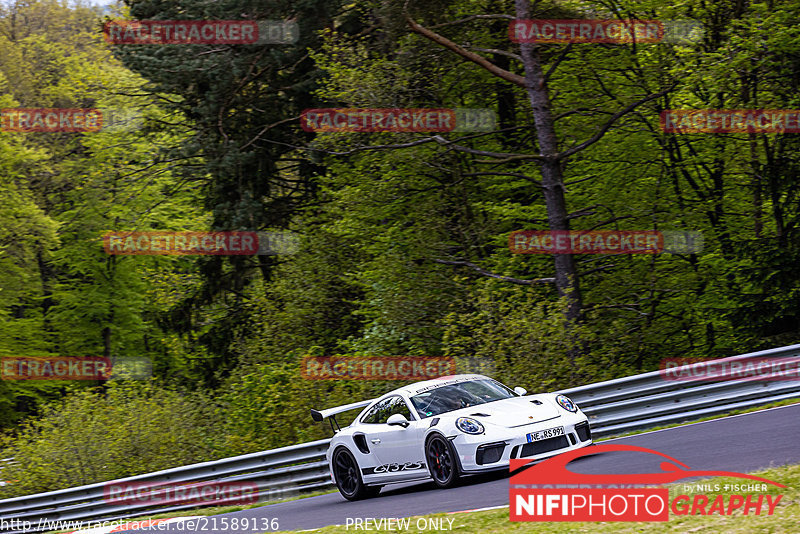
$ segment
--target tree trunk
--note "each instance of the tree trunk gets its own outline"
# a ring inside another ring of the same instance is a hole
[[[544,78],[541,60],[536,45],[532,43],[520,43],[525,74],[526,88],[533,112],[534,121],[540,154],[544,159],[539,163],[542,176],[542,186],[550,230],[569,230],[568,212],[566,206],[562,169],[558,158],[558,144],[548,91]],[[573,256],[569,254],[554,254],[556,285],[561,296],[566,296],[568,300],[567,319],[572,322],[580,319],[582,308],[579,279]],[[517,19],[529,19],[529,0],[515,0],[516,14]]]

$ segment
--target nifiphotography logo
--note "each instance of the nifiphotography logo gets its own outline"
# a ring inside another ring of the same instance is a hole
[[[608,444],[590,447],[564,453],[527,468],[530,460],[512,459],[510,465],[510,516],[510,521],[535,521],[539,522],[564,521],[668,521],[670,510],[675,515],[731,515],[738,510],[745,515],[772,515],[783,496],[766,494],[767,484],[785,488],[782,484],[761,477],[734,472],[693,470],[678,460],[655,450],[625,444]],[[660,465],[662,472],[629,474],[582,474],[567,470],[567,464],[575,459],[594,454],[623,451],[653,454],[664,458]],[[732,495],[680,494],[670,501],[669,490],[661,485],[692,477],[714,477],[718,476],[742,478],[760,483],[754,484],[703,485],[704,491],[734,491]]]

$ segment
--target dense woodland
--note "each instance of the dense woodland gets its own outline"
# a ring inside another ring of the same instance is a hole
[[[92,108],[105,106],[136,110],[145,119],[140,130],[85,133],[0,132],[0,356],[76,356],[145,357],[153,361],[153,379],[106,382],[1,381],[2,455],[19,461],[2,472],[5,495],[45,491],[325,437],[326,427],[311,422],[308,410],[363,399],[398,386],[392,382],[301,380],[298,363],[304,355],[430,355],[491,361],[498,379],[538,392],[653,370],[664,357],[714,358],[798,342],[800,310],[799,133],[667,134],[658,125],[662,109],[800,109],[800,4],[792,0],[611,0],[587,1],[467,0],[130,0],[107,8],[49,0],[11,0],[0,3],[0,107]],[[301,29],[298,42],[288,45],[111,45],[102,38],[102,23],[109,19],[294,19]],[[301,239],[297,254],[269,256],[116,256],[105,253],[100,236],[111,230],[257,231],[270,228],[291,230]],[[299,127],[303,109],[322,108],[489,108],[499,117],[496,131],[480,133],[312,133]],[[686,230],[702,232],[704,249],[693,254],[571,255],[511,254],[507,239],[512,230]],[[681,19],[703,23],[702,35],[695,42],[646,44],[514,44],[508,37],[510,19]]]

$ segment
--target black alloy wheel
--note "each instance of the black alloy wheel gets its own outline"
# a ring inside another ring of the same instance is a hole
[[[439,435],[435,435],[428,440],[426,447],[426,457],[431,475],[435,484],[441,488],[448,488],[454,486],[458,480],[459,476],[457,463],[452,445],[443,437]]]
[[[341,494],[348,500],[353,501],[371,497],[378,494],[381,488],[377,487],[366,486],[362,480],[359,467],[355,459],[348,449],[341,447],[335,451],[332,460],[334,477],[337,486]]]

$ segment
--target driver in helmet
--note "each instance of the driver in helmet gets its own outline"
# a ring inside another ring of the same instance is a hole
[[[457,391],[448,391],[448,392],[440,396],[441,405],[446,408],[446,411],[451,411],[470,406],[471,404],[468,398]]]

